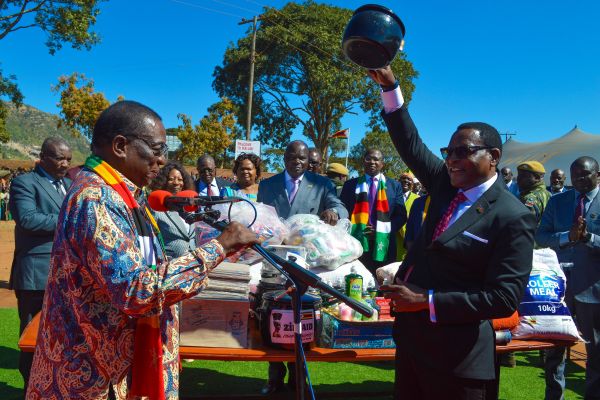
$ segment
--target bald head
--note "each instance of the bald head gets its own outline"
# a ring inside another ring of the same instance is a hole
[[[304,174],[308,167],[308,161],[309,153],[308,146],[302,140],[296,140],[288,144],[284,156],[284,162],[286,170],[292,178],[296,178]]]
[[[200,180],[207,185],[211,184],[216,175],[216,166],[214,158],[208,154],[204,154],[198,158],[197,163],[197,168]]]
[[[505,167],[500,170],[502,178],[505,184],[509,184],[512,180],[513,178],[513,174],[510,168],[509,167]]]

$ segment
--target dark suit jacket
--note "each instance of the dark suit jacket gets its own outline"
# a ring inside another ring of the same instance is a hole
[[[400,155],[410,169],[429,191],[431,200],[424,225],[396,275],[403,278],[408,267],[415,266],[407,281],[433,293],[437,323],[430,322],[429,312],[401,313],[395,318],[394,335],[398,346],[410,353],[426,368],[459,377],[475,379],[494,379],[495,336],[489,319],[510,316],[517,307],[526,285],[532,264],[533,238],[536,223],[534,217],[506,187],[501,177],[459,218],[437,239],[432,242],[433,231],[458,190],[452,186],[444,163],[423,144],[406,109],[402,108],[392,113],[383,115],[393,141]]]
[[[568,275],[567,288],[577,301],[588,303],[600,303],[600,192],[591,202],[585,215],[587,231],[594,234],[594,240],[587,244],[581,243],[560,247],[560,233],[568,233],[573,224],[575,210],[579,193],[575,190],[568,190],[551,197],[542,216],[542,219],[536,233],[535,239],[538,246],[549,247],[555,250],[561,263],[573,263],[572,267],[565,271]]]
[[[225,179],[219,177],[215,177],[216,183],[218,187],[218,192],[214,195],[218,197],[218,193],[221,193],[221,188],[231,186],[232,182],[229,181]],[[195,190],[199,191],[200,180],[196,180],[194,184],[195,184]]]
[[[391,230],[387,261],[392,262],[396,262],[396,232],[407,222],[407,216],[402,189],[400,183],[390,178],[386,177],[386,193],[388,201],[389,211],[391,226]],[[358,178],[353,178],[346,182],[343,187],[340,196],[350,216],[352,214],[356,200],[356,196],[355,191]]]
[[[59,213],[64,198],[47,179],[40,167],[36,166],[32,172],[17,176],[11,182],[9,207],[16,224],[15,229],[15,249],[11,272],[9,287],[16,290],[45,290],[50,260],[50,256]],[[66,190],[71,184],[71,179],[63,178]]]
[[[340,218],[348,218],[348,212],[336,194],[336,190],[332,183],[328,178],[309,172],[305,172],[292,205],[289,202],[285,184],[285,173],[282,172],[260,182],[257,197],[257,201],[275,207],[279,216],[285,219],[293,215],[300,214],[308,214],[319,215],[324,211],[328,209],[336,209]]]

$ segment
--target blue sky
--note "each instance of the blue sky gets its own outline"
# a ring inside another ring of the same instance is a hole
[[[405,51],[420,74],[410,109],[425,142],[434,149],[446,145],[450,135],[460,122],[479,120],[492,124],[501,132],[517,133],[516,140],[528,142],[547,140],[563,135],[576,124],[584,131],[600,134],[600,31],[597,26],[600,15],[600,2],[592,0],[578,1],[485,0],[453,1],[437,1],[415,2],[379,1],[395,11],[403,20],[407,29]],[[147,104],[161,114],[167,127],[177,126],[177,113],[187,113],[197,122],[218,98],[212,89],[212,71],[221,61],[227,45],[245,34],[248,25],[238,26],[240,20],[260,13],[264,5],[281,7],[285,1],[263,0],[111,0],[101,4],[101,12],[95,30],[102,36],[102,42],[90,51],[75,51],[66,47],[51,57],[44,45],[45,37],[41,31],[30,29],[15,32],[0,41],[0,61],[4,74],[16,74],[26,103],[49,112],[57,113],[58,96],[49,90],[60,75],[78,71],[95,80],[96,88],[113,101],[120,95]],[[343,121],[343,126],[351,128],[351,144],[355,144],[364,132],[365,116],[348,115]],[[353,9],[371,1],[346,0],[325,2]]]

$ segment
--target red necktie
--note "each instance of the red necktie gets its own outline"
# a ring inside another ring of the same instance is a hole
[[[214,195],[213,191],[214,192],[212,188],[212,183],[208,185],[207,190],[207,196],[214,196]]]
[[[467,199],[463,192],[458,192],[451,202],[448,207],[435,229],[432,241],[436,240],[448,227],[451,219],[455,211],[459,204],[467,200]]]
[[[586,195],[582,193],[578,195],[578,202],[577,206],[575,210],[574,219],[575,223],[577,221],[579,217],[583,216],[585,213],[585,201]]]

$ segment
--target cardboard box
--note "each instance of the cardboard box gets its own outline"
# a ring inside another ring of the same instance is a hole
[[[322,331],[320,337],[320,346],[330,348],[354,349],[371,348],[396,348],[392,336],[393,321],[383,321],[363,322],[343,321],[324,311],[322,314]]]
[[[249,300],[232,300],[201,298],[192,298],[183,301],[180,322],[180,346],[248,348],[248,322]]]

